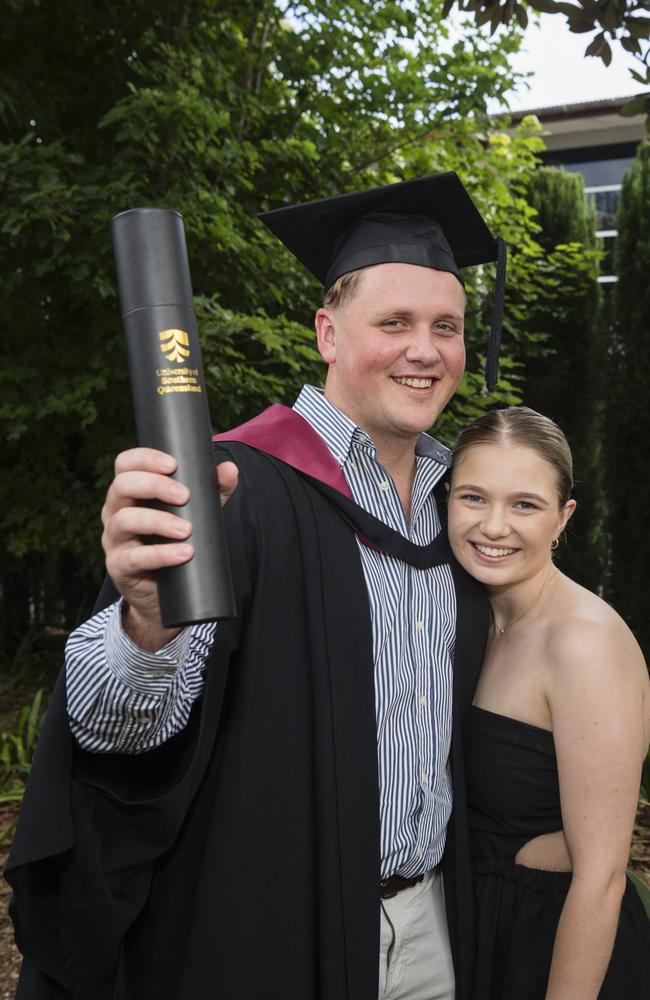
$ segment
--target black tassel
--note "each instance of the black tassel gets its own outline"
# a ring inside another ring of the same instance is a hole
[[[496,237],[497,249],[497,265],[496,282],[494,291],[492,320],[489,341],[487,350],[485,372],[486,387],[488,391],[493,391],[496,386],[498,378],[498,367],[504,306],[507,251],[505,241],[500,237]]]

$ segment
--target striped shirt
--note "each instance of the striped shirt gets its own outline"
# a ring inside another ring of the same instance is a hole
[[[420,570],[358,542],[369,599],[373,641],[380,806],[381,878],[397,872],[410,877],[426,871],[440,862],[451,805],[451,787],[448,764],[451,735],[452,668],[456,613],[455,594],[449,565]],[[123,633],[119,602],[87,621],[69,637],[66,652],[69,714],[73,733],[84,749],[140,753],[162,743],[186,724],[191,706],[202,690],[203,675],[216,625],[205,624],[188,628],[156,654],[141,650]],[[294,407],[321,436],[340,465],[357,504],[417,544],[429,544],[441,528],[432,490],[450,467],[450,452],[426,434],[419,435],[416,450],[416,472],[411,501],[411,521],[407,523],[394,483],[376,459],[376,450],[369,436],[313,387],[304,387]]]

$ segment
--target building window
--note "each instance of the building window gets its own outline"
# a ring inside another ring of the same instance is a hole
[[[585,192],[588,200],[594,205],[596,214],[596,236],[600,239],[604,255],[600,263],[600,275],[598,279],[600,284],[613,283],[617,281],[614,264],[614,247],[617,234],[616,223],[616,215],[620,198],[621,183],[614,184],[591,186],[585,186]]]
[[[632,159],[606,160],[594,163],[565,164],[567,170],[581,173],[584,179],[586,196],[595,209],[596,217],[596,236],[600,238],[604,255],[600,263],[600,274],[598,281],[602,284],[611,284],[617,281],[614,264],[614,246],[617,233],[616,218],[620,198],[622,174],[632,164]],[[589,183],[596,179],[606,180],[609,177],[609,183]]]
[[[611,232],[615,235],[616,218],[620,197],[621,183],[613,183],[608,185],[592,186],[585,185],[585,192],[595,208],[596,214],[596,228],[599,233]]]
[[[626,172],[631,168],[633,161],[633,156],[607,158],[569,162],[564,163],[565,169],[571,172],[579,172],[583,177],[586,188],[604,188],[617,183],[619,187]]]
[[[614,284],[617,280],[614,269],[614,246],[617,233],[616,218],[624,175],[630,169],[634,159],[636,143],[601,146],[556,150],[547,153],[544,158],[547,164],[560,166],[569,172],[578,173],[583,177],[586,196],[594,207],[596,215],[596,235],[601,239],[604,256],[600,263],[601,273],[598,280],[602,285]]]

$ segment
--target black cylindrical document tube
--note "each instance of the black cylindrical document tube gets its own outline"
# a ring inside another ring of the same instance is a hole
[[[141,446],[156,448],[173,455],[178,464],[174,477],[190,489],[190,499],[185,506],[163,508],[191,520],[195,555],[187,564],[158,571],[158,589],[163,626],[171,627],[235,616],[235,605],[217,485],[215,481],[211,429],[192,293],[190,273],[182,217],[175,211],[145,208],[126,211],[114,217],[112,227],[119,297],[127,348],[138,441]]]

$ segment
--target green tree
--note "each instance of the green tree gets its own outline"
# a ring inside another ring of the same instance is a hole
[[[282,203],[398,178],[405,152],[426,140],[436,123],[484,111],[488,96],[503,96],[512,83],[507,58],[519,43],[513,31],[495,45],[478,36],[449,46],[437,2],[422,0],[406,10],[401,3],[332,2],[279,5],[268,0],[165,2],[155,5],[121,0],[99,5],[66,0],[54,6],[30,0],[13,0],[0,11],[5,139],[0,152],[3,204],[0,297],[7,322],[3,339],[0,528],[3,625],[17,639],[31,622],[74,621],[93,593],[100,566],[97,513],[115,452],[133,440],[125,359],[116,308],[108,223],[115,212],[141,203],[175,207],[185,215],[214,420],[221,427],[240,421],[272,400],[290,401],[301,381],[321,378],[309,325],[319,288],[255,221],[255,212]]]
[[[529,313],[529,330],[543,337],[544,351],[536,358],[528,358],[524,370],[523,397],[526,404],[554,419],[567,434],[574,457],[575,495],[579,504],[567,530],[568,542],[558,553],[558,564],[569,576],[593,590],[602,589],[605,551],[601,442],[603,389],[605,384],[603,327],[601,312],[601,290],[597,282],[599,256],[596,245],[594,211],[587,203],[580,175],[542,166],[530,176],[528,203],[535,209],[540,230],[536,237],[547,255],[540,264],[551,279],[556,293],[548,300],[539,298]]]
[[[280,204],[383,183],[439,169],[458,169],[491,224],[513,247],[511,274],[519,290],[508,306],[506,377],[540,344],[527,336],[524,299],[546,294],[536,272],[541,253],[524,193],[541,141],[533,121],[523,122],[512,137],[488,124],[487,98],[504,99],[514,82],[508,60],[521,41],[516,28],[491,41],[475,31],[452,43],[437,0],[402,3],[330,0],[280,5],[270,0],[190,0],[182,7],[164,0],[154,10],[142,0],[85,6],[80,0],[63,0],[54,7],[31,0],[14,0],[0,11],[6,140],[0,148],[0,180],[3,193],[0,298],[7,323],[3,340],[0,514],[0,574],[5,631],[20,636],[30,622],[74,623],[89,606],[101,569],[97,515],[116,451],[134,442],[127,374],[115,296],[108,221],[119,210],[148,203],[180,210],[185,219],[213,421],[220,428],[242,421],[272,401],[291,402],[301,382],[322,380],[310,323],[321,289],[255,219],[255,213]],[[442,432],[451,441],[459,425],[488,404],[517,400],[515,379],[506,378],[498,394],[482,395],[480,369],[494,268],[489,266],[467,280],[470,305],[470,370]]]
[[[624,617],[634,632],[650,663],[650,619],[648,613],[647,567],[648,555],[647,533],[642,523],[646,508],[650,476],[647,457],[650,434],[650,395],[648,385],[650,366],[650,288],[647,265],[650,253],[650,141],[640,144],[631,170],[624,179],[618,215],[615,258],[618,277],[615,293],[613,352],[607,361],[607,424],[608,428],[607,479],[611,557],[608,596],[614,606]]]

